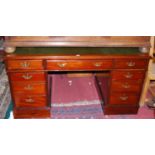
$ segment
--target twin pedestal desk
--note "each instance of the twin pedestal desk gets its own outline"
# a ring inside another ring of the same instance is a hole
[[[5,46],[6,53],[5,60],[6,67],[9,78],[11,89],[12,97],[14,105],[13,110],[15,118],[52,118],[51,109],[50,92],[48,76],[50,74],[66,72],[68,73],[72,72],[81,73],[88,72],[95,75],[97,89],[103,101],[103,110],[105,115],[118,114],[136,114],[138,111],[140,98],[146,71],[147,71],[149,59],[150,37],[6,37]],[[107,81],[102,84],[102,79],[106,77]]]

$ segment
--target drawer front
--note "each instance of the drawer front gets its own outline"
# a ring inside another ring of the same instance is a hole
[[[46,84],[44,83],[40,83],[26,82],[24,83],[12,82],[12,88],[14,93],[18,93],[33,94],[42,94],[42,95],[46,94]]]
[[[7,61],[7,66],[9,70],[16,69],[20,69],[33,70],[34,69],[39,70],[43,69],[43,64],[42,60],[11,60]]]
[[[16,107],[45,107],[47,104],[46,100],[46,96],[39,96],[25,95],[21,95],[15,94],[15,98],[14,96],[15,100],[15,103]]]
[[[127,80],[127,79],[131,80],[140,79],[144,79],[145,75],[145,71],[141,71],[129,70],[115,70],[117,71],[112,71],[112,80]]]
[[[113,91],[120,92],[140,92],[142,85],[142,80],[132,81],[126,80],[128,81],[123,80],[125,81],[113,81],[111,86],[111,90]]]
[[[14,117],[18,119],[23,118],[49,118],[51,117],[50,108],[32,108],[34,109],[28,108],[14,108],[13,113],[14,111]]]
[[[117,69],[143,69],[147,68],[148,62],[148,60],[136,60],[132,59],[134,60],[130,59],[123,60],[125,59],[121,60],[115,60],[115,65],[113,66]]]
[[[78,60],[74,61],[62,61],[64,60],[60,61],[62,60],[57,61],[53,61],[47,60],[47,69],[50,70],[98,70],[111,69],[113,66],[113,62],[112,60],[96,61],[85,61],[87,60],[83,61]]]
[[[139,107],[138,105],[133,105],[135,104],[131,105],[132,104],[126,105],[127,104],[123,105],[123,104],[120,106],[117,105],[117,106],[113,104],[110,104],[104,107],[104,114],[107,115],[116,115],[120,114],[118,115],[123,114],[137,114]]]
[[[26,73],[10,73],[11,82],[12,81],[24,81],[22,82],[26,81],[24,82],[29,81],[39,81],[42,82],[40,81],[44,82],[46,80],[45,77],[45,73],[43,72],[37,72],[33,73],[29,72],[24,72]]]
[[[139,96],[135,94],[127,93],[112,93],[110,97],[109,105],[110,104],[138,104],[139,98]]]

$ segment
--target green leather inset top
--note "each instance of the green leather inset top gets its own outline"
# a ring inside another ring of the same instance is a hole
[[[131,54],[138,54],[140,53],[139,48],[131,47],[98,47],[18,47],[15,52],[14,54],[19,54],[30,55],[34,54],[35,55],[45,54],[50,55],[75,55],[79,54],[80,55],[97,54],[102,54],[100,55],[109,54],[124,54],[122,55]]]

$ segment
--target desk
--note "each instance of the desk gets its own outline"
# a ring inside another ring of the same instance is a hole
[[[145,52],[149,47],[148,37],[128,37],[124,39],[117,37],[112,41],[106,40],[106,37],[72,37],[68,39],[68,37],[54,37],[54,42],[48,40],[48,37],[38,38],[41,40],[33,41],[37,38],[25,37],[21,38],[16,37],[11,40],[6,40],[6,52],[10,47],[17,50],[13,53],[5,55],[5,62],[11,87],[12,96],[14,103],[14,118],[50,118],[50,107],[48,82],[48,74],[56,72],[72,72],[70,71],[79,72],[97,72],[108,73],[108,95],[104,96],[103,90],[104,86],[100,85],[99,88],[100,92],[106,101],[104,105],[104,114],[133,114],[137,113],[139,106],[139,101],[143,84],[149,61],[149,54]],[[100,81],[103,77],[96,74],[96,79]]]

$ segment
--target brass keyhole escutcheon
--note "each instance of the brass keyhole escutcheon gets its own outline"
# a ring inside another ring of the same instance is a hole
[[[122,101],[126,101],[128,98],[128,96],[124,95],[125,96],[120,96],[120,98]]]
[[[30,85],[26,85],[28,86],[24,87],[25,90],[32,90],[34,88]]]
[[[35,101],[30,97],[26,99],[25,98],[25,102],[29,103],[33,103]]]
[[[26,80],[28,80],[32,78],[32,75],[26,74],[25,73],[22,77]]]
[[[22,62],[21,63],[20,65],[22,66],[20,67],[27,68],[30,66],[30,63],[26,61]]]
[[[58,66],[62,68],[63,68],[68,64],[66,63],[58,63]]]
[[[128,73],[124,75],[126,78],[132,78],[133,77],[133,73],[132,75],[129,71]]]
[[[126,83],[122,85],[122,87],[127,89],[131,87],[130,86],[128,83]]]
[[[94,64],[95,67],[100,67],[102,64],[102,62],[97,62],[95,63]]]
[[[132,62],[127,62],[127,66],[130,67],[134,67],[136,63],[131,61]]]

